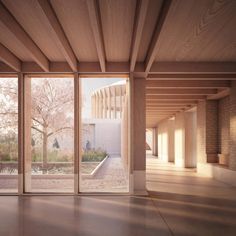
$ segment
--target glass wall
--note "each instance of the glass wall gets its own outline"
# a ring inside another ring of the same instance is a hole
[[[82,123],[81,128],[82,143],[80,161],[80,192],[113,192],[117,193],[129,191],[128,170],[128,141],[127,137],[128,127],[128,103],[126,89],[126,78],[81,78],[81,93],[82,97],[81,108],[81,119]]]
[[[79,160],[74,158],[74,132],[74,111],[75,107],[74,92],[74,77],[32,77],[24,76],[24,83],[20,83],[19,91],[23,92],[19,105],[22,111],[22,124],[19,125],[25,129],[20,129],[22,137],[22,157],[23,177],[18,184],[18,168],[19,164],[18,151],[18,77],[0,78],[0,193],[18,193],[18,185],[22,187],[24,193],[74,193],[75,184],[79,186],[78,192],[109,192],[120,193],[129,191],[129,170],[128,147],[128,109],[127,78],[80,78],[80,91],[78,91],[80,103],[79,131],[80,136],[75,148],[80,148]],[[77,171],[79,165],[79,178],[77,181]],[[80,162],[75,166],[76,161]]]
[[[18,78],[6,78],[0,77],[0,193],[14,193],[18,191]]]
[[[26,178],[25,183],[27,192],[74,192],[74,85],[73,78],[31,78],[30,90],[31,96],[30,104],[31,106],[31,110],[27,112],[31,116],[31,120],[30,124],[31,128],[30,143],[30,149],[31,156],[25,159],[26,164],[25,167]]]

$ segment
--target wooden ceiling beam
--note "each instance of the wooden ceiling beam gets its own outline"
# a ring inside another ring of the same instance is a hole
[[[174,111],[146,111],[146,115],[167,115],[175,113]]]
[[[191,104],[195,104],[195,105],[199,102],[196,100],[183,101],[169,100],[165,101],[161,100],[151,99],[146,99],[146,104],[162,105],[179,105],[188,104],[186,105]]]
[[[147,80],[146,83],[146,88],[162,88],[160,89],[167,88],[174,88],[172,89],[186,88],[190,89],[191,88],[202,88],[200,89],[207,88],[226,88],[230,87],[230,81],[226,80],[215,80],[217,81],[211,80],[178,80],[180,81],[172,80],[159,81],[157,80]]]
[[[172,2],[172,0],[164,0],[162,4],[161,10],[158,17],[157,22],[157,23],[154,34],[149,47],[145,61],[145,73],[148,73],[150,70],[157,54],[159,38],[159,36],[163,27],[164,23],[166,19]]]
[[[91,26],[93,33],[95,42],[100,65],[102,72],[105,72],[106,70],[106,65],[105,52],[104,41],[103,37],[101,21],[100,12],[98,4],[98,1],[94,0],[86,0],[88,10],[90,21]]]
[[[223,98],[230,95],[230,88],[226,88],[228,89],[225,89],[221,91],[216,94],[212,95],[208,95],[207,98],[209,100],[215,100]]]
[[[70,66],[73,72],[77,72],[77,59],[71,47],[67,38],[59,21],[49,1],[47,0],[37,0],[40,8],[42,12],[47,20],[48,24],[50,27],[52,36],[53,36],[54,41],[61,52]]]
[[[96,74],[96,76],[101,76],[105,75],[109,77],[109,76],[120,75],[118,76],[128,77],[129,73],[129,63],[127,62],[107,62],[106,65],[106,71],[105,73],[101,71],[100,64],[99,62],[79,62],[78,64],[78,68],[77,72],[81,74],[85,74],[89,76]],[[33,62],[22,62],[22,72],[25,73],[48,73],[48,72],[52,73],[71,73],[73,72],[71,68],[68,64],[67,62],[50,62],[49,65],[49,72],[44,71],[37,63]],[[0,73],[15,73],[13,72],[16,71],[9,67],[7,67],[0,63]]]
[[[24,47],[24,48],[31,56],[36,63],[41,67],[43,71],[48,72],[49,70],[49,62],[46,56],[45,56],[34,42],[25,31],[22,27],[11,14],[1,1],[0,2],[0,19],[1,23],[5,25],[7,28],[17,39]]]
[[[196,74],[236,74],[236,62],[157,62],[153,63],[151,68],[149,72],[149,75],[158,73],[159,74],[193,74],[193,76]]]
[[[147,76],[147,80],[185,80],[183,79],[190,80],[236,80],[236,74],[227,74],[223,73],[215,74],[174,74],[176,73],[170,74],[161,74],[157,73],[159,74],[150,74]]]
[[[174,110],[146,110],[146,113],[155,112],[159,114],[169,112],[174,113],[180,111],[184,111],[180,109],[179,110],[177,109]]]
[[[163,89],[146,89],[146,95],[210,95],[217,94],[218,90],[216,89],[165,89],[161,88]]]
[[[146,98],[149,98],[149,96],[153,96],[158,100],[201,100],[206,99],[206,96],[202,95],[146,95]]]
[[[20,72],[21,70],[21,61],[12,53],[4,46],[0,43],[0,60],[2,61],[10,67],[17,72]]]
[[[171,108],[178,107],[184,107],[189,105],[191,104],[154,104],[150,103],[152,104],[146,102],[146,108],[159,107],[173,107]]]
[[[137,19],[135,23],[134,28],[133,34],[131,47],[132,47],[131,51],[130,62],[130,71],[133,72],[134,70],[137,59],[138,52],[142,36],[142,34],[146,17],[148,8],[149,0],[140,0],[137,5],[135,19]]]

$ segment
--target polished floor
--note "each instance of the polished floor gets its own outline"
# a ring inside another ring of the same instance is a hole
[[[189,169],[177,168],[172,164],[163,162],[152,156],[148,156],[147,161],[147,185],[149,196],[145,197],[133,196],[23,196],[19,197],[15,196],[0,196],[0,236],[73,236],[77,235],[86,236],[143,236],[176,235],[183,236],[188,235],[211,236],[236,236],[236,189],[223,183],[198,175],[194,169]]]
[[[159,213],[167,224],[169,229],[173,235],[223,236],[236,236],[236,188],[210,178],[205,177],[198,174],[195,169],[188,169],[177,167],[172,163],[166,163],[159,160],[155,157],[148,155],[147,158],[147,188],[150,196]]]
[[[0,236],[11,236],[73,236],[77,235],[90,236],[133,236],[138,235],[142,236],[161,235],[171,235],[167,225],[157,210],[151,199],[139,197],[129,197],[123,196],[111,197],[107,196],[99,197],[91,197],[85,196],[81,197],[65,196],[38,196],[10,197],[4,196],[0,198]]]

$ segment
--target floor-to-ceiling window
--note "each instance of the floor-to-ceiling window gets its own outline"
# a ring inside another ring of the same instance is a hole
[[[15,193],[19,191],[25,193],[59,193],[90,192],[129,192],[129,174],[128,121],[129,117],[128,113],[129,99],[127,78],[79,78],[60,76],[55,77],[31,76],[25,75],[19,79],[19,86],[17,77],[0,78],[0,193]],[[18,126],[20,141],[18,147]],[[23,175],[18,176],[18,168]],[[18,105],[20,113],[18,122]]]
[[[74,192],[74,82],[73,78],[39,78],[31,77],[25,82],[29,84],[25,86],[28,103],[25,104],[26,108],[25,121],[25,129],[30,129],[30,135],[27,135],[29,144],[26,151],[29,155],[25,156],[25,192]]]
[[[16,77],[11,77],[7,78],[3,77],[0,77],[0,193],[16,193],[18,190],[18,81]]]
[[[81,85],[81,144],[80,167],[80,192],[129,192],[129,172],[128,149],[128,106],[127,83],[127,78],[99,78],[81,78]]]

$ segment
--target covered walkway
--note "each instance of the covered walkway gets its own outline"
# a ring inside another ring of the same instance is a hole
[[[166,163],[151,155],[147,155],[147,188],[150,195],[153,199],[154,204],[165,221],[168,225],[173,235],[236,235],[236,188],[210,178],[198,174],[195,169],[175,167],[174,163]]]

